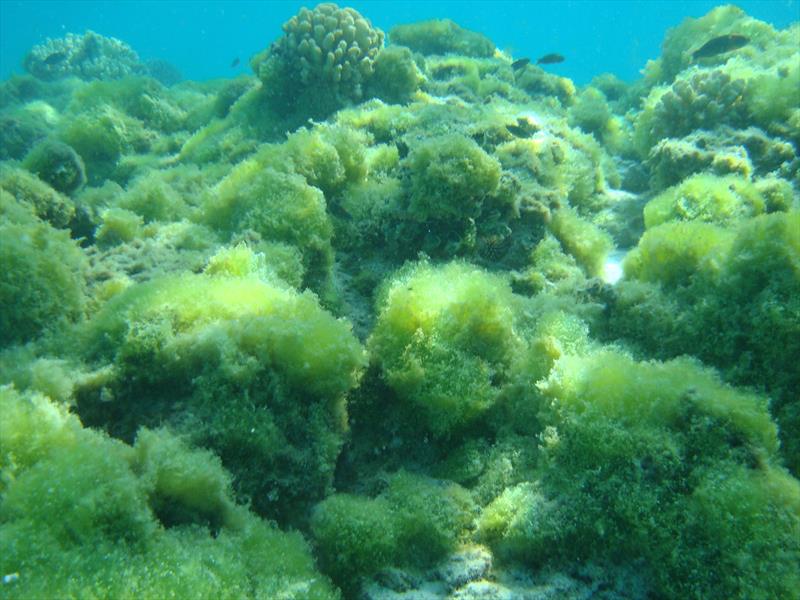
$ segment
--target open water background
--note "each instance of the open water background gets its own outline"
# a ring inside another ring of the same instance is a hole
[[[50,37],[63,37],[67,32],[82,33],[88,29],[123,40],[133,47],[144,61],[160,57],[176,65],[186,78],[198,80],[228,77],[249,71],[248,58],[282,35],[280,26],[303,6],[314,7],[314,2],[287,1],[127,0],[106,1],[0,0],[0,80],[22,71],[21,61],[28,49]],[[560,65],[549,65],[547,69],[583,85],[600,72],[611,72],[628,81],[634,80],[648,59],[658,58],[665,31],[688,17],[699,17],[721,3],[709,0],[636,0],[488,1],[362,0],[340,3],[358,10],[386,32],[394,25],[434,18],[450,18],[463,26],[486,34],[501,49],[510,51],[514,57],[536,57],[556,51],[568,59]],[[752,16],[783,28],[800,18],[800,0],[748,0],[735,3]],[[237,56],[241,60],[237,67],[231,66]]]

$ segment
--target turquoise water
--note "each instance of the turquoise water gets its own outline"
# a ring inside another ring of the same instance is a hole
[[[247,60],[279,35],[279,27],[305,3],[289,1],[248,2],[170,1],[88,1],[84,2],[4,0],[0,6],[0,78],[7,78],[11,72],[20,72],[20,60],[32,45],[68,32],[82,32],[88,29],[126,41],[145,59],[161,58],[170,61],[192,80],[226,77],[247,71]],[[611,72],[626,80],[634,80],[647,60],[657,57],[665,30],[687,17],[699,17],[718,4],[711,0],[693,1],[677,0],[668,2],[620,0],[601,1],[575,0],[560,2],[536,1],[513,1],[431,2],[412,0],[408,2],[388,1],[361,1],[348,4],[370,17],[375,25],[388,31],[393,25],[434,18],[453,18],[466,27],[484,33],[502,49],[507,49],[517,56],[537,57],[552,51],[565,55],[568,59],[553,71],[583,84],[599,73]],[[800,18],[799,0],[751,0],[736,3],[751,15],[781,28]],[[237,69],[230,66],[237,56],[241,62]]]

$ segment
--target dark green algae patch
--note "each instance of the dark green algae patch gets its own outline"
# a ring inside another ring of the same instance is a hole
[[[565,597],[590,588],[605,598],[798,598],[800,587],[800,215],[798,207],[800,131],[798,25],[780,32],[728,5],[669,30],[660,56],[630,85],[604,74],[582,89],[531,64],[518,68],[486,38],[446,20],[401,26],[385,35],[356,12],[322,4],[287,21],[282,36],[251,61],[255,77],[165,85],[147,74],[119,40],[96,41],[106,54],[88,70],[75,49],[91,35],[51,41],[25,59],[31,73],[0,83],[0,556],[1,596],[11,598],[402,598],[426,590],[435,597],[474,598],[478,588],[522,598],[553,573],[563,574]],[[487,556],[487,567],[448,578],[436,566],[465,551]],[[734,52],[693,60],[703,42],[733,32],[750,40]]]

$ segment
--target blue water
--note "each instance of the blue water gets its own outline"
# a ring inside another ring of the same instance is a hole
[[[30,47],[50,37],[62,37],[68,32],[82,33],[87,29],[123,40],[132,46],[144,60],[160,58],[175,64],[187,78],[201,80],[235,75],[249,70],[247,59],[281,35],[281,24],[310,2],[286,1],[259,2],[247,1],[51,1],[0,0],[0,80],[22,71],[21,60]],[[657,58],[665,31],[687,17],[700,17],[719,3],[712,0],[654,1],[615,0],[528,1],[380,1],[360,0],[340,4],[354,7],[385,31],[397,24],[446,17],[489,36],[499,48],[511,51],[515,57],[535,57],[555,51],[568,57],[566,61],[549,69],[582,85],[601,72],[612,72],[627,80],[634,80],[648,59]],[[736,3],[750,15],[782,29],[800,18],[800,0],[749,0]],[[238,67],[230,67],[236,57],[241,58]]]

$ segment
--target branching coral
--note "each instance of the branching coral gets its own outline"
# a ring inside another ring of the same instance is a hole
[[[301,96],[299,105],[312,115],[318,115],[363,98],[363,86],[373,74],[375,59],[383,46],[384,34],[354,9],[340,7],[331,3],[322,3],[311,10],[304,8],[283,25],[284,35],[263,52],[253,58],[251,64],[256,74],[268,88],[273,107],[284,112],[296,109],[297,95]]]
[[[681,75],[669,88],[656,88],[645,102],[645,110],[637,117],[636,128],[636,141],[643,153],[660,140],[669,137],[681,137],[698,129],[709,129],[723,125],[743,128],[747,123],[748,109],[744,97],[747,87],[747,81],[733,77],[723,70],[695,70],[688,70],[685,75]]]

